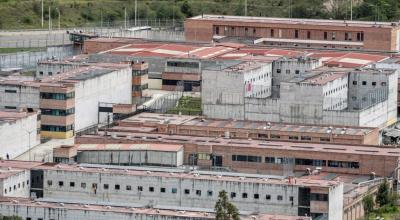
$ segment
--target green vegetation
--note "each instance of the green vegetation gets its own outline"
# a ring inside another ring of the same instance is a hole
[[[36,52],[41,51],[46,49],[44,48],[0,48],[0,54],[10,53],[23,52]]]
[[[201,110],[201,99],[199,98],[188,96],[183,96],[179,101],[177,106],[172,109],[168,111],[168,113],[173,114],[179,114],[179,112],[184,115],[201,115],[202,111]]]
[[[217,202],[216,202],[214,210],[215,210],[215,219],[218,220],[240,220],[238,209],[231,203],[228,201],[227,192],[223,190],[219,192],[219,197]]]
[[[378,217],[382,217],[386,220],[400,220],[400,210],[397,205],[398,196],[396,192],[393,193],[390,191],[389,184],[385,178],[385,181],[379,185],[378,191],[376,195],[375,202],[372,195],[369,195],[363,198],[363,206],[366,217],[365,219],[370,220],[375,219]]]
[[[22,218],[17,216],[4,216],[0,215],[0,220],[22,220]]]
[[[60,13],[62,27],[73,27],[86,26],[90,23],[99,26],[102,20],[103,25],[113,24],[124,19],[124,11],[126,7],[129,20],[134,18],[134,0],[44,0],[44,16],[45,20],[44,29],[48,25],[47,21],[48,17],[49,6],[51,6],[51,11],[53,22],[53,27],[58,26],[58,14]],[[244,0],[138,0],[138,18],[143,19],[160,20],[173,19],[182,21],[186,17],[202,14],[244,15]],[[291,7],[288,0],[248,0],[248,16],[255,16],[283,17],[341,19],[350,19],[350,1],[345,0],[293,0]],[[41,28],[41,0],[0,0],[0,29]],[[400,2],[397,0],[353,0],[354,4],[353,11],[353,19],[377,21],[398,21],[400,18]]]

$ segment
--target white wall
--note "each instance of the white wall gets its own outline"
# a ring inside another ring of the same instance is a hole
[[[98,123],[98,110],[99,102],[127,104],[131,104],[132,90],[132,77],[131,68],[125,68],[125,69],[114,71],[104,75],[83,81],[81,81],[75,85],[75,130],[79,130],[96,124]],[[107,114],[100,114],[100,123],[107,122]]]
[[[229,200],[234,203],[239,210],[260,212],[270,214],[298,215],[298,193],[299,187],[294,185],[263,183],[256,183],[248,181],[237,181],[217,179],[213,180],[199,178],[178,178],[165,172],[165,176],[147,175],[125,175],[108,173],[78,172],[72,172],[52,170],[44,170],[44,199],[56,199],[62,201],[79,201],[83,203],[87,203],[108,202],[118,204],[131,205],[135,204],[144,205],[152,204],[162,206],[166,206],[195,207],[200,208],[213,209],[216,201],[218,200],[218,193],[223,190],[227,191],[230,198],[230,192],[236,192],[236,197]],[[92,187],[92,183],[97,183],[97,191],[95,193]],[[120,190],[115,190],[115,184],[120,184]],[[58,184],[59,180],[64,182],[62,188]],[[165,194],[160,191],[161,187],[165,187]],[[130,185],[132,190],[126,190],[126,185]],[[143,191],[138,191],[138,186],[143,186]],[[242,193],[247,193],[247,198],[242,198]],[[259,199],[254,199],[254,194],[259,194]],[[74,182],[75,186],[70,188],[70,182]],[[104,189],[104,184],[108,184],[110,188]],[[185,194],[185,189],[191,190],[189,194]],[[154,192],[149,191],[149,187],[154,187]],[[196,194],[196,190],[201,190],[201,195]],[[49,179],[53,182],[50,186],[47,184]],[[293,206],[289,198],[293,195]],[[80,183],[85,183],[86,187],[82,188]],[[267,200],[265,195],[270,195],[271,199]],[[277,200],[278,196],[282,196],[282,200]],[[207,191],[213,191],[210,196]],[[171,192],[176,188],[176,193]]]
[[[4,122],[0,121],[0,157],[6,158],[6,154],[9,154],[10,159],[14,158],[25,152],[29,149],[29,142],[31,148],[39,144],[40,144],[40,138],[38,138],[37,131],[38,122],[37,119],[37,114],[34,114],[18,120],[14,122]],[[28,131],[34,131],[29,135]]]
[[[329,190],[329,215],[328,219],[331,220],[337,220],[343,219],[343,183],[342,183],[337,186],[331,187]]]
[[[18,170],[21,172],[15,173],[15,174],[1,180],[0,183],[0,191],[1,189],[0,195],[6,197],[18,197],[29,198],[30,194],[30,187],[29,183],[30,177],[30,171],[28,170]],[[3,172],[13,172],[13,170],[8,170],[6,171],[0,171]]]

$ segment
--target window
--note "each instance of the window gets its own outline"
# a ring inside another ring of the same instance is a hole
[[[47,183],[48,186],[51,186],[52,185],[52,181],[50,180],[48,180]]]
[[[190,190],[189,189],[185,189],[184,192],[184,194],[188,194],[186,195],[190,194]]]
[[[372,86],[376,86],[376,82],[372,82]]]
[[[299,70],[295,70],[295,74],[299,74],[301,72]]]
[[[271,200],[271,195],[266,195],[266,200]]]
[[[137,187],[138,191],[143,191],[143,187],[141,186],[139,186]]]
[[[259,199],[259,194],[254,194],[254,199]]]
[[[289,136],[289,140],[298,140],[299,139],[298,136]]]
[[[70,187],[75,187],[75,182],[70,182]]]
[[[109,184],[104,184],[103,187],[106,191],[107,190],[109,189]]]
[[[336,32],[332,32],[332,40],[336,40]]]
[[[128,191],[132,190],[132,189],[131,185],[126,185],[126,190]],[[138,190],[139,192],[139,187]]]
[[[42,76],[43,75],[43,71],[41,71],[38,73]]]
[[[367,82],[366,81],[362,81],[362,85],[367,85]]]
[[[307,31],[307,39],[311,39],[311,32],[309,31]]]
[[[315,193],[311,193],[310,196],[310,200],[313,201],[328,201],[328,194]]]
[[[15,90],[7,90],[6,88],[5,93],[17,93],[17,91]]]
[[[283,200],[283,196],[279,195],[277,197],[278,202],[279,201]]]
[[[349,35],[346,31],[345,33],[345,40],[347,41],[349,39]]]
[[[81,188],[86,188],[86,183],[81,183]]]
[[[219,29],[218,25],[215,29],[215,34],[218,35],[219,35]]]
[[[235,198],[236,197],[236,193],[235,192],[231,192],[230,196],[231,198]]]
[[[277,135],[271,134],[271,139],[280,139],[280,135]]]
[[[277,69],[276,71],[277,73],[281,73],[281,69]]]
[[[328,36],[328,33],[326,32],[324,32],[324,40],[327,40]]]
[[[320,139],[321,142],[330,142],[330,138],[326,138],[322,137]]]
[[[64,183],[62,182],[64,181],[59,181],[58,184],[61,188],[62,187]]]
[[[294,201],[294,197],[292,196],[290,196],[289,199],[292,203]]]
[[[171,191],[174,195],[175,194],[177,193],[177,188],[172,188]]]
[[[386,86],[386,82],[382,82],[381,85],[382,86]]]
[[[3,108],[8,109],[16,109],[16,107],[14,106],[6,106]]]
[[[271,29],[270,32],[271,37],[274,37],[274,29]]]
[[[207,194],[208,196],[212,196],[213,195],[213,191],[209,190],[208,189]]]
[[[311,137],[309,136],[301,136],[301,140],[307,141],[311,141]]]
[[[357,85],[357,81],[353,81],[353,85]]]
[[[261,158],[260,156],[256,156],[240,155],[232,155],[232,161],[249,162],[261,162]]]
[[[48,75],[51,76],[53,75],[52,72],[48,72]]]
[[[149,187],[149,192],[154,192],[154,187]]]
[[[164,188],[160,188],[160,192],[163,193],[167,192],[166,191],[166,189]]]
[[[196,190],[196,194],[197,196],[201,196],[201,190]]]
[[[114,188],[116,189],[114,190],[120,190],[120,185],[118,184],[116,184]]]
[[[299,30],[295,30],[295,36],[293,36],[297,39],[299,36]]]
[[[242,193],[242,198],[247,198],[247,196],[248,198],[247,193]]]
[[[359,162],[355,162],[339,161],[330,161],[332,160],[328,161],[328,167],[332,167],[345,168],[358,169],[359,167]]]
[[[290,74],[290,69],[287,69],[286,72],[286,74]]]
[[[265,163],[275,163],[275,157],[265,157]]]

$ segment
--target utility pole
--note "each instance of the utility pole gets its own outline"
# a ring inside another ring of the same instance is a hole
[[[137,0],[135,0],[135,26],[137,26],[137,9],[138,11],[137,4]]]
[[[353,0],[350,0],[350,20],[353,20]]]
[[[56,8],[58,12],[58,30],[60,30],[60,10],[57,8]]]
[[[44,5],[43,0],[41,2],[41,23],[43,29],[44,26]]]
[[[247,0],[245,0],[245,16],[247,16]]]
[[[127,10],[126,6],[124,12],[125,13],[124,26],[126,31],[127,27]]]
[[[51,6],[49,6],[49,18],[48,22],[49,28],[49,33],[51,30]]]

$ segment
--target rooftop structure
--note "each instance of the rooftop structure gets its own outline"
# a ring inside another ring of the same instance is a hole
[[[76,143],[80,144],[93,143],[157,143],[180,144],[184,145],[184,164],[197,166],[209,169],[214,168],[218,168],[241,172],[286,175],[296,171],[303,172],[308,168],[322,167],[323,171],[342,174],[355,174],[370,175],[373,171],[378,176],[392,176],[398,180],[398,174],[395,170],[399,161],[400,151],[395,148],[383,148],[375,146],[370,146],[343,144],[306,143],[286,141],[242,140],[233,139],[184,135],[156,134],[138,133],[126,131],[108,131],[106,137],[103,131],[97,135],[84,135],[76,138]],[[334,138],[335,134],[329,134]]]
[[[229,120],[206,118],[192,116],[150,113],[142,113],[118,122],[118,126],[110,129],[114,131],[126,131],[135,132],[139,128],[145,129],[156,128],[152,130],[143,130],[140,132],[153,133],[158,133],[184,135],[205,136],[213,137],[226,135],[233,138],[251,139],[280,140],[289,140],[289,137],[296,136],[298,141],[309,142],[367,144],[379,144],[379,129],[370,127],[350,127],[298,124],[279,123],[252,121]]]

